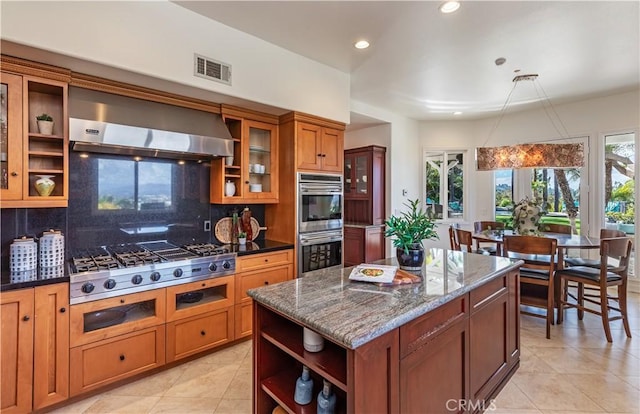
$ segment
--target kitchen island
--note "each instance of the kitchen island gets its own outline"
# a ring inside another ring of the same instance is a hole
[[[499,257],[492,257],[439,249],[429,249],[421,274],[423,282],[405,285],[385,286],[348,280],[351,268],[329,270],[298,279],[248,291],[255,302],[253,339],[254,365],[254,413],[270,413],[278,404],[289,412],[315,412],[315,399],[307,406],[298,406],[293,399],[296,380],[305,364],[310,369],[314,384],[314,396],[319,393],[323,378],[330,381],[337,396],[337,412],[358,413],[398,412],[407,413],[467,412],[484,411],[518,367],[520,354],[518,273],[521,262]],[[303,327],[311,329],[324,337],[324,349],[314,354],[303,349]],[[376,263],[395,265],[395,259],[387,259]]]

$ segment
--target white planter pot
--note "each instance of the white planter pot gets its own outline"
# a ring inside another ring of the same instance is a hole
[[[52,135],[53,133],[53,121],[49,121],[37,120],[37,122],[38,128],[40,133],[46,135]]]

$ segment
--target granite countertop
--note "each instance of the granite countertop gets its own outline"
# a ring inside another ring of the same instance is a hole
[[[423,283],[391,286],[381,286],[365,282],[352,282],[348,278],[352,268],[336,269],[315,272],[309,276],[277,284],[249,290],[248,294],[255,300],[312,329],[346,348],[354,349],[464,294],[504,272],[518,268],[523,262],[506,258],[480,255],[434,248],[427,250],[425,264],[422,269]],[[374,263],[397,265],[396,259],[386,259]]]
[[[64,271],[58,272],[59,276],[53,277],[49,277],[38,274],[38,272],[22,272],[19,274],[12,274],[8,271],[2,271],[0,282],[0,291],[6,291],[33,287],[50,284],[69,282],[70,280],[69,275],[64,275]],[[294,245],[290,243],[286,243],[270,240],[256,240],[244,246],[234,245],[226,245],[231,252],[235,252],[239,256],[270,252],[281,250],[293,249]]]
[[[282,250],[293,249],[295,244],[264,239],[262,240],[257,239],[252,242],[247,242],[246,246],[234,245],[224,245],[229,248],[231,252],[235,252],[238,256],[242,256],[261,253],[264,253]]]
[[[380,224],[376,225],[372,224],[368,224],[352,222],[345,222],[343,227],[363,228],[378,227],[382,227],[386,225],[384,224]]]

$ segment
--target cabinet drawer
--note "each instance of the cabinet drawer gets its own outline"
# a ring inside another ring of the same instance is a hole
[[[268,266],[292,263],[293,261],[293,250],[284,250],[275,252],[252,255],[238,258],[236,264],[236,272],[259,269]]]
[[[165,289],[154,290],[127,295],[74,305],[70,306],[70,346],[74,347],[98,341],[162,324],[165,322]]]
[[[468,296],[464,295],[430,312],[407,323],[400,328],[400,354],[401,358],[415,351],[427,343],[438,334],[460,320],[466,318]]]
[[[225,308],[234,305],[234,276],[225,276],[171,287],[167,288],[167,304],[166,308],[167,314],[166,320],[169,322],[184,318],[203,314],[203,313]]]
[[[165,361],[165,329],[162,325],[87,345],[82,346],[71,349],[70,358],[71,373],[70,378],[70,390],[72,397],[84,392],[139,373],[163,365]]]
[[[501,277],[496,278],[473,290],[470,293],[471,312],[473,313],[493,300],[508,293],[507,284],[507,276],[506,274]]]
[[[282,282],[292,278],[293,268],[292,264],[287,266],[280,266],[266,270],[244,273],[237,276],[238,287],[236,295],[236,303],[245,300],[250,300],[250,298],[246,292],[250,289]]]
[[[233,340],[234,328],[234,317],[233,313],[234,306],[228,308],[220,311],[212,312],[202,315],[168,323],[167,326],[167,362],[173,361],[205,350],[231,341]]]

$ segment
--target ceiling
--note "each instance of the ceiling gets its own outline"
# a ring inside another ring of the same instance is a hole
[[[418,120],[474,119],[498,115],[514,85],[514,74],[539,74],[535,82],[519,82],[513,91],[509,111],[540,105],[545,93],[554,104],[636,89],[640,84],[640,1],[479,1],[463,0],[457,12],[446,15],[439,12],[440,1],[175,1],[180,5],[229,26],[350,74],[352,99]],[[367,50],[356,50],[352,44],[364,37],[372,44]],[[352,113],[352,122],[374,123],[373,119]],[[507,62],[498,67],[494,61],[503,56]]]

